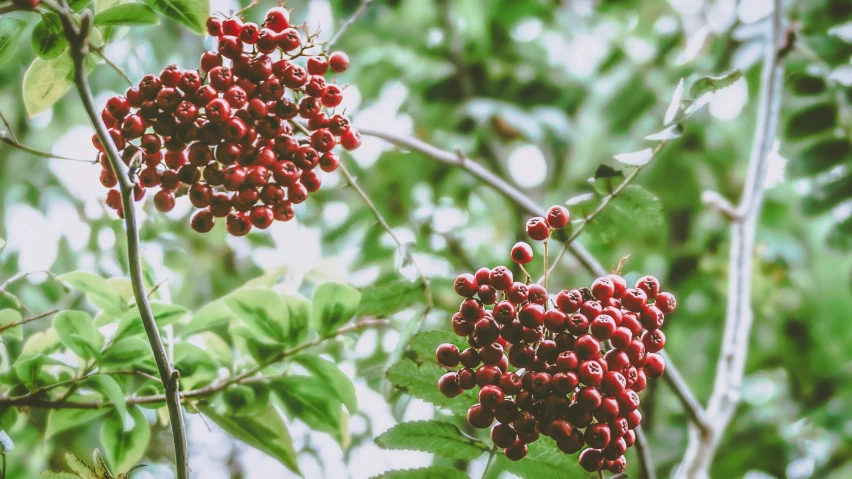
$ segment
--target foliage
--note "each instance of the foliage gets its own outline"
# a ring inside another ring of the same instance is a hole
[[[726,18],[705,1],[689,12],[676,2],[598,2],[590,13],[569,2],[486,0],[397,0],[373,3],[337,42],[352,58],[352,67],[336,80],[361,100],[346,106],[358,125],[421,139],[451,153],[457,149],[542,205],[569,204],[580,242],[606,267],[629,254],[624,276],[634,282],[641,270],[659,276],[684,301],[666,329],[668,352],[702,404],[710,394],[725,314],[728,242],[726,219],[702,204],[702,191],[715,191],[734,203],[740,197],[755,121],[761,22],[748,16],[748,1]],[[465,429],[462,417],[474,399],[470,393],[448,400],[434,387],[443,370],[433,362],[437,343],[465,344],[450,331],[450,315],[458,307],[451,280],[457,272],[506,262],[503,252],[522,237],[519,225],[530,213],[463,169],[366,137],[364,150],[341,158],[427,274],[435,304],[428,310],[426,290],[368,209],[342,179],[331,179],[298,214],[300,225],[228,240],[220,229],[203,236],[190,231],[185,210],[159,215],[149,201],[139,205],[145,279],[151,298],[156,322],[179,371],[187,420],[209,435],[200,420],[280,464],[280,475],[329,476],[314,463],[370,465],[367,475],[389,478],[461,477],[484,467],[491,444],[487,434]],[[20,272],[52,271],[12,281],[0,293],[0,328],[56,307],[60,313],[3,331],[0,370],[0,428],[17,447],[5,448],[9,477],[59,477],[128,477],[138,463],[155,477],[170,477],[171,453],[158,374],[130,287],[123,224],[102,209],[97,166],[39,158],[7,144],[7,125],[0,125],[0,284]],[[841,0],[818,0],[793,4],[796,45],[786,53],[778,154],[758,230],[753,285],[755,324],[739,409],[722,441],[710,477],[784,476],[805,464],[816,477],[846,477],[852,463],[847,430],[852,391],[842,366],[851,360],[849,326],[852,229],[849,207],[851,8]],[[52,15],[17,12],[0,15],[0,111],[22,145],[87,160],[95,157],[72,80],[73,64]],[[210,46],[200,38],[210,6],[203,0],[71,2],[76,13],[91,9],[95,27],[89,40],[135,80],[170,63],[191,64]],[[643,396],[649,443],[658,477],[668,476],[682,457],[688,420],[668,386],[661,384]],[[487,476],[554,477],[576,472],[576,461],[542,437],[520,463],[496,456]],[[109,93],[126,90],[124,79],[92,51],[86,63],[99,108]],[[322,28],[327,39],[362,3],[355,0],[333,0]],[[29,395],[42,401],[106,404],[98,409],[9,407],[2,400]],[[593,275],[569,257],[554,270],[553,284],[586,282]],[[248,453],[227,443],[228,451],[190,453],[224,471],[226,454],[239,469]],[[341,329],[374,318],[389,319],[358,339]],[[239,380],[209,394],[191,394],[252,372],[253,381]],[[290,1],[297,22],[306,21],[307,1]],[[614,197],[611,193],[639,167],[642,173]],[[600,214],[584,222],[609,197]]]

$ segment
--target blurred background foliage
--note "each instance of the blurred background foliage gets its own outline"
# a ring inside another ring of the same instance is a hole
[[[725,218],[701,205],[701,192],[711,189],[736,202],[743,184],[755,119],[761,32],[772,2],[763,0],[590,1],[586,0],[377,0],[336,46],[351,55],[352,68],[336,80],[346,85],[347,107],[356,125],[417,137],[451,152],[456,148],[508,180],[545,207],[593,191],[588,180],[601,163],[617,166],[611,156],[652,146],[642,138],[661,129],[663,116],[677,83],[740,68],[746,75],[685,123],[684,137],[672,142],[643,172],[636,182],[659,199],[637,211],[629,203],[603,216],[579,238],[606,266],[629,254],[627,281],[646,273],[658,276],[681,304],[667,327],[667,349],[701,400],[709,396],[724,316],[728,229]],[[755,325],[741,405],[716,458],[711,477],[851,477],[852,461],[850,283],[852,235],[851,141],[852,2],[841,0],[788,1],[796,48],[788,55],[778,153],[773,159],[756,249],[754,280]],[[338,279],[360,286],[399,280],[400,255],[354,192],[334,175],[297,212],[297,221],[243,238],[226,237],[221,225],[205,236],[190,230],[188,206],[163,216],[146,200],[142,222],[143,253],[152,279],[168,281],[162,289],[174,302],[193,309],[263,274],[282,281],[287,289],[307,289],[321,279]],[[367,137],[362,148],[344,159],[431,279],[438,303],[424,327],[448,329],[450,312],[456,306],[449,280],[460,272],[506,263],[510,246],[521,238],[527,213],[461,170]],[[0,280],[22,271],[87,269],[109,276],[126,276],[123,225],[101,205],[104,195],[96,166],[38,158],[0,144],[0,235],[7,243],[0,252]],[[432,416],[431,406],[398,397],[389,409],[380,396],[388,393],[383,373],[400,337],[397,332],[365,334],[353,347],[330,352],[357,371],[359,394],[382,403],[351,421],[352,445],[342,454],[334,443],[306,429],[297,441],[308,477],[368,477],[391,467],[430,463],[427,455],[377,450],[371,439],[397,420]],[[75,94],[69,93],[49,111],[29,120],[22,105],[21,78],[35,54],[25,41],[0,71],[0,108],[22,144],[69,156],[93,158],[89,126]],[[167,19],[158,26],[122,31],[106,51],[134,80],[174,62],[188,69],[211,44]],[[685,444],[687,417],[664,384],[654,383],[643,400],[646,428],[658,474],[665,478],[680,459]],[[36,428],[24,428],[17,436],[11,477],[27,477],[47,464],[61,466],[61,453],[70,449],[86,457],[97,442],[95,435],[77,434],[40,442]],[[32,313],[52,308],[86,308],[82,299],[41,274],[9,288]],[[225,466],[202,477],[261,477],[256,466],[226,441],[210,445],[196,438],[210,433],[190,425],[194,455]],[[360,5],[360,0],[293,1],[294,18],[322,23],[325,39]],[[127,87],[115,71],[100,65],[91,76],[99,104]],[[588,284],[594,278],[578,264],[566,258],[551,282],[568,288]],[[171,452],[155,440],[146,455],[154,463]],[[418,307],[393,315],[399,327],[417,318]],[[227,12],[240,7],[228,1],[214,1],[211,10]],[[15,14],[33,26],[35,15]]]

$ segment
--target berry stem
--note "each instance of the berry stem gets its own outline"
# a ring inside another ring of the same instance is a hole
[[[548,278],[549,274],[548,265],[548,256],[549,256],[548,252],[549,238],[543,241],[543,247],[544,251],[543,256],[543,272],[544,270],[543,279],[543,285],[546,291],[548,287]]]
[[[92,15],[87,11],[81,16],[79,26],[76,24],[73,13],[65,0],[61,0],[57,10],[62,22],[65,34],[69,42],[71,55],[75,66],[74,81],[85,110],[101,141],[111,168],[119,183],[125,217],[125,224],[128,254],[128,266],[135,299],[165,391],[165,397],[169,412],[175,450],[176,474],[177,479],[189,479],[189,461],[185,427],[180,403],[179,372],[172,367],[148,301],[142,274],[139,235],[136,219],[134,195],[134,186],[131,182],[115,143],[108,131],[95,104],[86,71],[86,58],[89,50],[87,38],[92,26]]]
[[[517,264],[525,276],[525,284],[528,285],[530,284],[532,279],[531,276],[522,264],[518,263]]]
[[[485,467],[481,476],[481,479],[485,479],[490,468],[496,456],[498,446],[494,445],[489,452],[489,457]]]

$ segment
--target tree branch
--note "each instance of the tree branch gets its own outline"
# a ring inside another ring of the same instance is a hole
[[[374,0],[364,0],[360,6],[344,24],[342,24],[339,30],[335,34],[322,48],[326,51],[330,51],[339,39],[349,28],[353,24],[365,13],[367,9]]]
[[[61,160],[87,163],[92,164],[97,164],[97,160],[88,160],[60,155],[35,149],[22,144],[15,140],[11,130],[6,131],[0,131],[0,141],[9,145],[15,148],[31,154],[38,157],[49,159],[56,159]]]
[[[109,164],[119,182],[124,215],[128,250],[128,265],[135,299],[165,391],[165,399],[168,407],[174,442],[176,463],[176,478],[181,479],[189,479],[189,464],[186,435],[179,394],[179,373],[170,363],[146,295],[141,268],[140,245],[133,194],[134,186],[129,177],[120,155],[96,107],[88,81],[85,65],[86,57],[88,53],[88,35],[92,25],[92,18],[90,12],[85,12],[80,18],[79,28],[75,23],[73,13],[63,0],[58,10],[70,47],[70,51],[75,67],[74,82],[87,114],[105,150]]]
[[[751,304],[751,284],[753,264],[753,249],[757,227],[763,203],[764,186],[770,155],[776,136],[784,74],[784,67],[779,54],[779,45],[785,35],[782,25],[784,17],[781,0],[775,0],[766,43],[761,78],[757,120],[746,181],[731,229],[729,268],[728,298],[722,348],[717,365],[713,391],[708,403],[707,414],[710,427],[709,433],[703,433],[696,427],[691,427],[687,450],[677,477],[689,479],[703,479],[709,477],[709,468],[720,441],[739,403],[753,315]]]
[[[328,340],[364,328],[390,324],[388,320],[365,320],[343,328],[329,335],[282,352],[271,359],[236,376],[226,378],[204,387],[198,389],[182,392],[180,396],[182,400],[197,399],[209,397],[235,384],[262,382],[279,376],[254,376],[264,369],[272,365],[312,347],[319,345]],[[57,383],[47,388],[33,391],[25,395],[14,397],[0,397],[0,407],[23,407],[53,409],[97,409],[109,407],[114,407],[114,403],[102,401],[89,401],[81,402],[47,399],[38,395],[46,390],[75,383],[90,378],[91,374],[61,383]],[[131,397],[126,399],[126,405],[158,404],[169,401],[169,397],[164,394],[158,395]],[[116,371],[114,372],[101,372],[93,374],[132,374],[154,380],[158,379],[139,371]]]
[[[636,439],[634,444],[639,462],[639,468],[642,474],[640,477],[644,479],[655,479],[655,474],[649,446],[643,428],[640,426],[634,429]]]
[[[60,311],[59,309],[53,309],[46,312],[32,317],[26,318],[16,322],[10,323],[0,326],[0,334],[11,328],[23,325],[30,322],[52,315]]]

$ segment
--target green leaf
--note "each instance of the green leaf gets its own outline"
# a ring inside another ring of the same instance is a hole
[[[109,409],[56,409],[52,410],[48,413],[45,430],[45,438],[48,439],[61,432],[93,421],[109,412]]]
[[[0,326],[15,323],[20,321],[23,319],[21,314],[17,311],[13,309],[0,310]],[[4,338],[20,340],[23,340],[23,331],[21,326],[16,326],[6,330],[2,333]]]
[[[827,171],[836,165],[850,161],[850,153],[852,153],[852,143],[846,139],[837,139],[831,138],[816,143],[807,147],[798,154],[798,158],[789,165],[791,175],[800,176],[811,176],[822,172]]]
[[[116,342],[103,352],[100,364],[105,367],[119,368],[132,365],[139,365],[146,361],[153,361],[153,357],[148,342],[138,337],[127,337]]]
[[[425,300],[424,285],[420,282],[399,281],[393,283],[368,287],[360,290],[362,297],[357,312],[357,316],[385,317],[408,308]]]
[[[630,185],[623,189],[598,216],[588,223],[587,230],[590,234],[603,243],[610,243],[616,239],[619,234],[634,234],[645,231],[654,233],[663,220],[662,206],[658,198],[643,188],[637,185]]]
[[[219,413],[211,406],[199,405],[199,410],[233,437],[263,452],[276,459],[290,470],[297,474],[301,474],[298,466],[296,453],[287,427],[279,411],[271,404],[264,412],[253,417],[245,417],[234,419]]]
[[[109,470],[100,453],[99,449],[95,449],[93,453],[93,466],[95,473],[98,478],[112,478],[112,475]]]
[[[201,341],[204,350],[220,365],[229,368],[229,369],[233,367],[234,358],[231,346],[223,339],[218,335],[212,332],[208,331],[200,334],[198,336]]]
[[[464,472],[457,469],[445,466],[431,466],[422,468],[399,470],[394,470],[386,472],[370,479],[469,479],[469,476]]]
[[[838,112],[836,104],[828,102],[814,105],[796,112],[788,121],[785,127],[784,135],[789,139],[801,139],[830,130],[836,126],[838,117]]]
[[[55,59],[63,53],[68,47],[68,41],[64,34],[62,25],[58,15],[52,12],[42,13],[42,18],[35,26],[32,32],[31,40],[33,49],[39,58],[47,60]]]
[[[105,398],[113,403],[117,414],[122,421],[125,429],[129,429],[132,419],[127,412],[124,392],[119,384],[113,377],[106,375],[95,375],[86,381],[86,384],[93,389],[101,393]]]
[[[301,420],[312,429],[328,433],[342,445],[348,443],[348,418],[343,411],[341,402],[328,393],[328,384],[314,376],[291,375],[274,380],[270,385],[281,400],[290,417]]]
[[[73,472],[77,474],[80,479],[101,479],[96,476],[94,469],[87,464],[79,457],[71,453],[66,453],[65,456],[66,462],[68,466]]]
[[[684,111],[684,115],[688,116],[710,102],[714,94],[718,91],[732,85],[743,76],[743,71],[736,69],[728,73],[718,77],[714,77],[708,76],[697,79],[692,85],[690,89],[689,96],[693,103]]]
[[[73,272],[57,276],[56,280],[64,282],[76,289],[86,293],[88,298],[94,305],[115,316],[121,316],[125,308],[123,301],[117,291],[102,277],[90,272],[79,270]],[[73,72],[73,63],[70,70]]]
[[[93,0],[69,0],[68,3],[73,12],[79,13],[85,9]]]
[[[289,332],[289,318],[288,311],[281,296],[271,289],[252,287],[248,288],[241,288],[231,293],[224,298],[225,304],[249,327],[256,337],[281,342],[285,340]]]
[[[507,471],[524,479],[537,479],[592,478],[597,477],[597,474],[589,473],[582,469],[578,462],[577,455],[568,455],[559,450],[553,440],[548,437],[542,436],[539,440],[528,445],[529,452],[522,461],[508,461],[503,457],[501,462]]]
[[[101,430],[100,438],[103,445],[106,458],[112,465],[114,470],[125,471],[140,461],[144,455],[151,436],[151,428],[140,407],[133,407],[128,411],[133,421],[133,427],[129,430],[125,430],[123,421],[112,416],[108,417]]]
[[[646,136],[645,139],[651,141],[667,141],[671,140],[676,139],[682,136],[684,130],[683,125],[679,124],[674,124],[659,132]]]
[[[203,331],[207,331],[226,326],[235,318],[234,314],[222,299],[218,299],[203,306],[193,314],[191,319],[181,331],[182,336],[189,336]]]
[[[25,106],[30,119],[51,107],[57,101],[73,86],[74,64],[70,56],[66,54],[51,60],[36,58],[24,74],[23,83],[23,97]]]
[[[52,471],[44,471],[40,474],[42,478],[49,479],[80,479],[80,476],[71,473],[60,471]]]
[[[96,14],[93,19],[94,26],[147,25],[155,25],[159,24],[159,18],[156,12],[146,5],[135,3],[127,3],[114,6]]]
[[[14,55],[18,44],[26,26],[26,22],[16,18],[5,18],[0,18],[0,65],[10,60]]]
[[[402,359],[391,366],[386,373],[389,380],[399,389],[413,397],[422,399],[438,406],[444,407],[458,414],[465,414],[470,406],[478,401],[475,394],[471,389],[454,398],[448,398],[441,394],[437,387],[438,379],[447,371],[433,362],[417,363],[409,359]]]
[[[326,360],[316,355],[303,354],[295,357],[294,360],[300,364],[318,379],[325,382],[330,391],[339,401],[345,405],[350,414],[356,414],[358,410],[358,404],[355,387],[350,378],[339,369],[335,363]]]
[[[471,461],[489,450],[488,446],[483,442],[465,436],[455,425],[443,421],[431,420],[429,421],[417,421],[400,423],[375,438],[375,443],[383,449],[404,450],[413,450],[432,453],[451,459]]]
[[[288,311],[290,327],[288,344],[293,345],[301,344],[307,337],[310,328],[311,310],[311,304],[307,298],[300,294],[296,293],[284,293],[282,297]]]
[[[160,327],[166,326],[175,323],[191,312],[182,306],[164,303],[156,301],[151,301],[150,307],[156,323]],[[138,309],[135,305],[122,315],[113,341],[129,336],[140,334],[144,333],[144,326]]]
[[[326,336],[337,331],[341,325],[350,320],[356,313],[361,300],[361,292],[347,285],[335,282],[327,282],[317,286],[313,293],[312,306],[312,323],[322,336]]]
[[[206,31],[206,22],[210,12],[209,0],[145,0],[145,3],[154,10],[175,21],[185,26],[198,35],[205,35]]]
[[[409,345],[410,349],[416,354],[416,359],[420,362],[425,362],[436,361],[435,356],[436,349],[440,344],[447,343],[455,344],[461,351],[468,347],[467,341],[463,338],[449,331],[443,330],[427,330],[417,334],[410,340]]]
[[[86,359],[91,359],[96,356],[103,345],[104,339],[102,335],[95,326],[93,318],[87,313],[82,311],[67,310],[59,313],[53,320],[53,326],[63,344],[81,358]]]
[[[629,166],[640,167],[644,166],[652,160],[654,156],[652,147],[639,151],[614,155],[614,158],[621,163]]]

